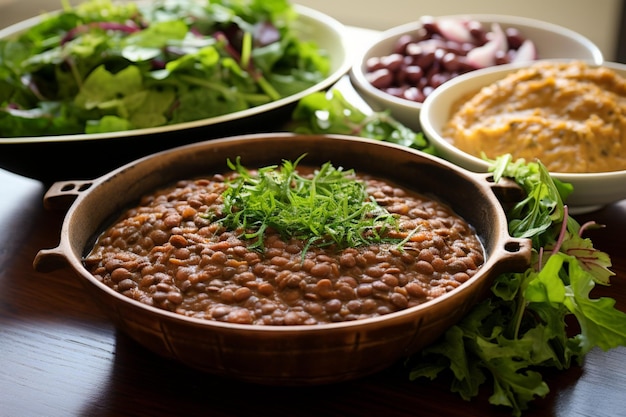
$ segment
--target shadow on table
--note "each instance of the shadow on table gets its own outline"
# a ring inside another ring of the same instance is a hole
[[[98,403],[88,404],[81,416],[90,417],[148,415],[155,417],[162,416],[270,416],[274,417],[311,416],[345,417],[352,416],[495,416],[511,416],[509,409],[491,407],[487,402],[488,392],[471,402],[464,401],[443,383],[426,381],[412,382],[408,380],[408,370],[400,363],[382,372],[353,381],[321,386],[303,387],[281,387],[257,385],[235,381],[203,373],[158,356],[147,350],[126,335],[117,332],[115,361],[108,385],[104,387]],[[581,372],[578,367],[558,376],[560,390],[575,383]],[[539,401],[535,406],[547,415],[553,416],[555,396],[551,394],[548,398]]]

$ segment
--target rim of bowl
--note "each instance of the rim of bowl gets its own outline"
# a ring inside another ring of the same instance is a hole
[[[527,63],[506,64],[475,70],[461,75],[446,82],[446,87],[442,89],[436,89],[425,99],[419,115],[420,123],[424,132],[434,146],[444,149],[448,153],[454,155],[455,160],[463,160],[475,167],[480,167],[482,172],[486,172],[488,168],[488,163],[482,159],[461,150],[443,138],[440,132],[431,122],[434,113],[433,104],[442,94],[446,94],[448,90],[458,84],[477,78],[485,77],[495,73],[502,73],[502,78],[506,75],[519,69],[527,67],[533,63]],[[577,173],[551,172],[557,179],[568,182],[572,180],[604,179],[626,176],[626,170],[597,172],[593,173]],[[595,67],[606,67],[618,72],[626,78],[626,64],[622,63],[605,61],[599,64],[593,61],[554,59],[545,59],[532,62],[568,62],[581,61]],[[492,83],[481,83],[475,88],[477,90]]]
[[[97,280],[85,267],[74,251],[68,234],[70,218],[91,192],[134,165],[146,160],[157,158],[160,153],[168,153],[174,151],[170,149],[132,161],[91,181],[92,185],[86,193],[78,195],[67,211],[63,223],[60,243],[54,251],[58,251],[72,269],[90,284],[90,290],[95,290],[103,296],[112,297],[118,302],[176,321],[209,328],[216,327],[231,330],[244,330],[255,333],[273,332],[278,333],[309,333],[326,332],[330,330],[337,331],[346,328],[360,328],[383,321],[393,321],[401,320],[422,310],[427,309],[438,303],[449,302],[460,293],[470,291],[488,277],[482,274],[492,274],[500,259],[491,255],[487,257],[478,274],[454,290],[418,305],[379,316],[343,322],[321,323],[317,325],[298,325],[280,326],[223,322],[187,316],[146,304],[126,296]],[[464,169],[450,162],[401,145],[388,142],[382,143],[378,140],[344,135],[330,135],[354,142],[368,142],[373,144],[387,146],[418,155],[418,157],[429,159],[452,169],[457,174],[475,182],[480,186],[481,175]],[[249,138],[261,140],[269,133],[259,133],[214,139],[210,142],[218,144]],[[271,135],[289,138],[302,135],[288,132],[271,133]],[[186,148],[203,146],[203,142],[182,146]]]
[[[365,63],[368,58],[373,57],[372,50],[376,48],[382,43],[398,37],[408,32],[413,32],[421,27],[420,20],[415,20],[383,31],[375,42],[359,54],[350,71],[350,75],[355,81],[356,86],[383,101],[387,101],[396,105],[414,109],[421,110],[423,104],[394,96],[374,87],[366,78],[366,73],[364,69]],[[538,19],[500,14],[478,14],[464,13],[458,14],[435,16],[436,19],[459,18],[469,18],[483,22],[495,22],[509,26],[526,26],[549,31],[571,39],[582,45],[589,51],[593,58],[587,61],[599,64],[604,63],[604,57],[598,46],[589,39],[580,33],[560,25]]]
[[[155,127],[94,134],[74,134],[50,136],[30,136],[5,138],[0,136],[0,144],[21,144],[28,143],[89,141],[150,135],[207,127],[233,121],[277,109],[289,104],[295,103],[302,98],[314,92],[326,89],[335,83],[351,69],[351,56],[346,41],[345,31],[346,27],[336,19],[317,10],[294,3],[293,7],[301,19],[311,21],[316,26],[323,26],[332,37],[336,39],[341,51],[341,61],[336,64],[336,69],[329,74],[326,78],[313,86],[299,92],[272,102],[249,108],[241,111],[204,119]],[[19,22],[0,30],[0,39],[10,37],[26,30],[40,21],[46,15],[39,15]]]

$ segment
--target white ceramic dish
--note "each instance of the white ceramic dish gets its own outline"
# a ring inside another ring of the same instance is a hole
[[[302,98],[314,92],[328,89],[347,73],[352,62],[346,43],[345,27],[332,17],[307,7],[294,5],[298,18],[294,27],[301,39],[314,41],[319,47],[328,53],[331,64],[330,72],[326,79],[307,89],[276,101],[233,113],[211,118],[159,127],[98,134],[84,134],[53,136],[6,138],[0,137],[0,167],[25,176],[50,182],[66,178],[90,178],[104,173],[126,162],[154,152],[189,143],[232,134],[253,133],[258,131],[275,130],[277,124],[289,118],[292,107]],[[41,15],[0,30],[0,39],[14,36],[38,23]],[[80,161],[76,155],[98,155],[98,164],[88,159]],[[120,145],[125,147],[125,153],[118,152]]]
[[[452,105],[462,97],[475,92],[482,87],[489,85],[524,66],[511,64],[497,67],[486,68],[465,74],[450,81],[434,91],[424,102],[420,114],[420,120],[423,131],[437,151],[440,156],[462,167],[475,172],[487,172],[488,164],[483,160],[460,150],[442,137],[441,132],[444,125],[449,118]],[[612,172],[594,173],[552,173],[556,179],[573,184],[574,190],[566,202],[573,213],[589,212],[611,203],[626,198],[626,170]],[[612,69],[623,76],[626,76],[626,64],[606,62],[601,65]]]
[[[561,26],[538,20],[515,16],[483,14],[473,15],[454,15],[437,17],[437,19],[451,19],[469,18],[480,22],[487,27],[496,22],[504,29],[511,27],[516,28],[528,39],[532,40],[536,47],[539,59],[580,59],[600,64],[603,60],[603,56],[599,48],[592,42],[581,34]],[[379,111],[388,109],[397,120],[416,131],[420,131],[419,114],[423,104],[394,96],[374,87],[366,78],[366,63],[369,58],[389,55],[398,39],[405,34],[414,33],[420,29],[422,25],[418,20],[392,28],[382,33],[377,41],[358,56],[350,72],[350,78],[356,90],[374,110]]]

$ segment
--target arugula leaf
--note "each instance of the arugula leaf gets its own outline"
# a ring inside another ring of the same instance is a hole
[[[515,410],[523,410],[527,409],[527,404],[537,396],[544,397],[549,391],[547,385],[543,382],[541,374],[535,371],[529,370],[524,363],[509,357],[503,356],[496,360],[491,360],[490,367],[494,376],[494,392],[489,398],[489,402],[494,405],[507,406]]]
[[[523,238],[529,237],[533,239],[533,243],[539,247],[546,242],[534,241],[543,237],[545,231],[555,223],[560,221],[563,216],[563,201],[573,190],[572,185],[563,183],[556,178],[552,178],[540,161],[533,163],[527,163],[522,159],[513,162],[511,155],[505,155],[492,162],[491,170],[494,175],[494,181],[497,182],[503,177],[513,178],[526,191],[526,197],[512,208],[509,214],[510,222],[509,230],[512,236]]]
[[[592,300],[589,295],[594,286],[594,278],[588,271],[584,271],[580,264],[570,259],[568,273],[571,283],[564,303],[576,317],[581,327],[580,340],[582,350],[584,354],[596,346],[604,350],[626,345],[626,314],[614,308],[615,300],[607,297]]]
[[[411,379],[439,377],[447,369],[452,370],[451,391],[458,392],[466,400],[478,395],[478,387],[472,380],[479,385],[489,380],[493,381],[493,392],[489,399],[490,404],[509,407],[513,415],[519,416],[536,397],[544,397],[550,390],[539,372],[543,368],[567,369],[573,362],[580,363],[585,354],[595,347],[606,350],[626,345],[626,314],[614,308],[615,300],[610,298],[591,299],[591,291],[595,284],[609,285],[611,263],[608,255],[594,248],[591,241],[580,236],[584,229],[568,213],[567,206],[562,203],[573,187],[552,178],[540,162],[512,161],[508,154],[492,161],[491,169],[497,181],[506,176],[514,179],[526,192],[526,197],[509,211],[509,227],[511,235],[530,238],[533,243],[532,267],[521,273],[505,273],[497,277],[492,288],[493,296],[475,306],[459,323],[448,330],[440,340],[407,360]],[[572,316],[579,322],[580,332],[575,335],[566,324],[566,319]]]
[[[122,43],[122,52],[124,55],[124,49],[130,46],[159,49],[177,41],[182,41],[188,35],[188,25],[182,20],[155,22],[141,31],[133,32],[124,39]]]
[[[563,267],[564,258],[561,256],[551,256],[547,263],[543,266],[540,272],[533,276],[525,290],[524,296],[528,302],[564,303],[566,290],[564,282],[560,279],[559,275],[560,271]]]
[[[583,269],[589,272],[591,278],[596,282],[603,285],[608,285],[610,278],[614,273],[609,269],[611,265],[611,260],[607,254],[594,248],[590,239],[583,238],[578,234],[573,234],[563,241],[561,245],[561,251],[576,258]]]
[[[485,375],[480,369],[475,366],[476,362],[471,360],[467,355],[468,349],[466,345],[473,343],[473,340],[467,338],[467,334],[459,327],[452,327],[444,336],[445,343],[434,344],[424,351],[429,360],[422,361],[414,365],[409,375],[411,380],[421,377],[429,377],[432,381],[437,377],[439,373],[445,371],[448,367],[453,372],[454,378],[451,390],[460,394],[463,399],[468,400],[478,394],[479,388],[485,381]]]

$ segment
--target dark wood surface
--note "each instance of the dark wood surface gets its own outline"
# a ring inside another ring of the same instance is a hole
[[[465,402],[441,383],[409,382],[407,370],[400,364],[381,373],[348,383],[310,388],[281,388],[257,386],[234,382],[188,369],[156,356],[113,328],[99,309],[89,302],[72,272],[66,269],[44,274],[35,272],[31,264],[38,249],[56,247],[65,211],[45,211],[41,201],[46,188],[41,183],[0,170],[0,233],[4,242],[0,249],[0,416],[22,417],[113,416],[354,416],[462,416],[509,415],[508,410],[497,409],[487,404],[488,389],[475,401]],[[607,352],[593,351],[587,356],[584,365],[545,376],[552,392],[544,399],[537,400],[526,416],[626,416],[626,348],[621,347]],[[610,287],[597,289],[596,296],[607,295],[617,299],[617,308],[626,312],[626,200],[578,219],[594,219],[608,226],[591,234],[596,247],[610,253],[616,274]]]
[[[489,386],[475,400],[468,402],[451,392],[445,383],[411,382],[401,363],[380,373],[347,383],[309,388],[281,388],[249,385],[201,373],[158,357],[115,329],[100,310],[88,300],[80,284],[68,268],[45,274],[34,271],[32,262],[39,249],[57,247],[65,211],[45,211],[42,201],[46,188],[42,183],[0,170],[0,305],[0,417],[209,416],[510,416],[510,409],[496,409],[487,403]],[[551,391],[547,398],[536,400],[525,416],[572,416],[607,417],[626,416],[626,346],[606,352],[595,350],[588,354],[583,366],[544,375]],[[610,287],[597,289],[593,295],[614,297],[618,309],[626,312],[626,199],[594,213],[578,217],[578,221],[595,220],[607,227],[589,233],[596,247],[609,253],[615,274]],[[356,32],[359,39],[371,34]]]

